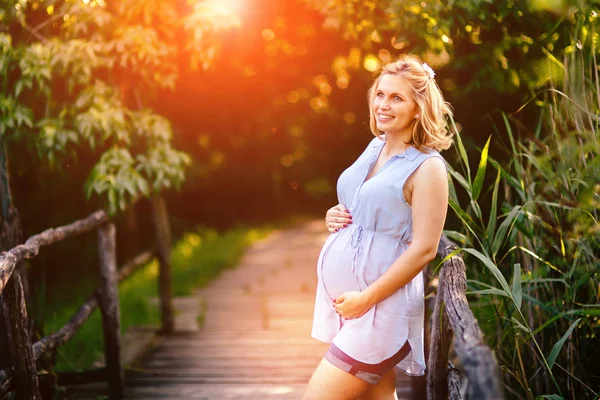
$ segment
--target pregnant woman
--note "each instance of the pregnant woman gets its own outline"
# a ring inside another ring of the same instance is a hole
[[[338,205],[327,211],[326,222],[331,234],[322,249],[317,266],[318,282],[315,305],[312,337],[332,344],[313,374],[304,395],[304,400],[396,399],[394,368],[398,368],[410,375],[423,375],[425,368],[423,337],[424,311],[424,287],[422,270],[435,256],[445,221],[448,201],[448,186],[445,162],[438,152],[451,146],[452,140],[447,128],[447,118],[452,113],[435,80],[433,70],[414,56],[407,55],[383,67],[368,93],[371,130],[375,137],[355,162],[340,175],[337,185]]]

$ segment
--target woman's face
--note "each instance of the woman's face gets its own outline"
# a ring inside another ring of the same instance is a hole
[[[418,110],[411,88],[404,78],[394,75],[387,74],[382,76],[376,89],[375,95],[372,106],[372,110],[376,121],[377,129],[387,134],[392,133],[396,133],[408,135],[412,135],[412,130],[416,115]]]

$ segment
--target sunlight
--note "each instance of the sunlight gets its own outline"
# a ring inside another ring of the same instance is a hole
[[[213,8],[221,11],[225,11],[231,14],[239,16],[244,8],[244,0],[205,0],[203,3]]]
[[[273,395],[282,394],[288,394],[293,392],[294,390],[293,388],[286,386],[280,386],[270,390],[270,394],[275,394]]]

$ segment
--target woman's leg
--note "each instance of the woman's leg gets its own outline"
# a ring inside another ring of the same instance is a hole
[[[303,400],[355,400],[365,393],[371,385],[365,381],[338,368],[330,363],[326,360],[322,359],[312,376],[303,397]]]
[[[360,397],[356,400],[397,400],[396,387],[396,377],[393,369],[385,374],[377,385],[369,385],[368,390]]]

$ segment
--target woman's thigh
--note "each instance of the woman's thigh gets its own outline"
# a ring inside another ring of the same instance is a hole
[[[371,385],[365,381],[354,376],[338,368],[330,363],[326,360],[322,359],[312,376],[303,397],[303,400],[355,400],[365,393]]]
[[[360,397],[356,400],[397,400],[396,389],[396,377],[393,369],[385,374],[377,385],[369,385],[368,390]]]

